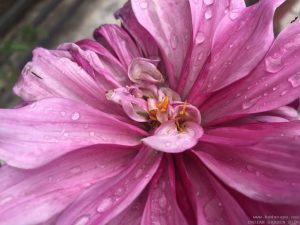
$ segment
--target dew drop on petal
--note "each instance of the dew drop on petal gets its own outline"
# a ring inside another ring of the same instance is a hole
[[[170,44],[173,49],[177,48],[178,43],[178,39],[176,35],[172,35],[170,39]]]
[[[77,112],[75,112],[73,113],[71,118],[73,118],[71,119],[75,121],[78,120],[80,118],[80,114]]]
[[[95,136],[95,132],[92,131],[88,134],[92,137]]]
[[[204,209],[204,214],[208,222],[216,222],[221,218],[223,211],[223,207],[219,205],[220,201],[216,198],[211,199],[209,202],[205,204]]]
[[[135,174],[134,177],[137,178],[141,176],[143,172],[143,169],[138,169]]]
[[[204,16],[206,20],[210,20],[212,18],[213,14],[212,10],[211,9],[207,9],[207,10],[204,15]]]
[[[283,67],[283,65],[281,57],[276,57],[268,56],[267,58],[266,56],[265,63],[265,67],[267,72],[274,73],[279,72]]]
[[[139,6],[140,4],[140,8],[143,9],[147,9],[148,7],[148,1],[146,0],[141,0]]]
[[[284,92],[283,90],[280,94],[280,96],[282,96],[286,95],[288,91],[286,89]]]
[[[297,87],[300,86],[300,73],[298,73],[294,75],[289,78],[288,79],[288,80],[291,84],[293,87]]]
[[[67,113],[63,111],[60,113],[63,118],[66,114]]]
[[[212,5],[214,2],[214,0],[204,0],[204,3],[207,5]]]
[[[244,102],[242,107],[243,107],[244,110],[250,108],[256,104],[261,97],[262,96],[259,96],[257,97]]]
[[[75,225],[85,225],[89,222],[90,218],[89,216],[83,216],[79,218],[74,224]]]
[[[103,200],[102,201],[97,208],[97,210],[100,214],[101,213],[105,211],[111,207],[113,203],[113,200],[110,198],[106,198]]]
[[[205,40],[205,36],[203,32],[199,31],[196,36],[196,43],[197,45],[202,44]]]
[[[229,18],[232,20],[234,20],[238,18],[240,12],[235,10],[232,10],[229,14]]]
[[[8,203],[12,201],[13,197],[12,196],[8,196],[0,200],[0,206]]]
[[[165,208],[167,205],[167,200],[165,195],[163,194],[158,201],[159,204],[161,208]]]

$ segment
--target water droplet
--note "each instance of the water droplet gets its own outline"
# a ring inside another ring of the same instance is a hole
[[[116,191],[116,193],[114,193],[118,196],[120,196],[125,192],[125,188],[121,187],[119,187]]]
[[[266,91],[263,95],[263,96],[267,96],[268,94]]]
[[[63,111],[59,114],[62,114],[60,115],[64,117],[66,114],[67,113]]]
[[[69,135],[66,131],[63,135],[63,136],[68,137]]]
[[[93,137],[94,135],[95,137],[95,132],[92,132],[92,131],[88,134]]]
[[[173,49],[175,49],[177,47],[178,43],[178,39],[176,35],[172,35],[170,39],[170,44]]]
[[[231,48],[235,45],[232,44],[230,44],[229,47]]]
[[[288,80],[291,84],[293,87],[297,87],[300,86],[300,74],[298,71],[298,73],[294,75],[289,78],[288,79]]]
[[[254,166],[248,165],[246,167],[248,171],[253,171],[254,168],[252,167]]]
[[[210,20],[212,18],[213,14],[211,9],[207,9],[204,15],[204,16],[206,20]]]
[[[81,168],[79,166],[77,167],[73,167],[70,171],[71,173],[76,174],[77,174],[81,172]]]
[[[222,217],[223,209],[222,204],[220,207],[219,205],[220,201],[215,197],[207,203],[204,207],[204,214],[207,220],[207,221],[212,223],[217,221]]]
[[[8,203],[12,201],[13,197],[12,196],[8,196],[0,200],[0,205],[3,205]]]
[[[89,222],[90,218],[89,216],[83,216],[79,218],[74,224],[75,225],[85,225]]]
[[[284,92],[283,90],[280,94],[280,96],[282,96],[286,95],[288,91],[286,89]]]
[[[268,56],[267,58],[266,56],[265,63],[265,67],[267,72],[274,73],[279,72],[283,67],[283,65],[281,57],[276,57]]]
[[[196,42],[197,46],[198,45],[203,43],[205,40],[205,36],[203,32],[199,31],[196,36],[196,40],[195,38]]]
[[[273,87],[272,90],[275,91],[279,88],[277,87]]]
[[[232,10],[229,14],[229,18],[232,20],[234,20],[238,18],[240,11],[236,10]]]
[[[102,201],[98,207],[97,210],[100,214],[101,213],[105,211],[111,207],[113,203],[113,200],[111,198],[107,198],[103,200]]]
[[[214,2],[214,0],[203,0],[206,5],[212,5]]]
[[[135,174],[134,177],[137,178],[141,176],[143,172],[143,170],[142,169],[138,169]]]
[[[35,108],[36,107],[36,103],[34,103],[30,105],[30,108]]]
[[[166,147],[170,147],[171,146],[171,142],[166,142],[165,145]]]
[[[243,103],[243,108],[244,110],[250,108],[256,104],[261,97],[262,96],[257,96],[259,97],[254,98]]]
[[[160,197],[159,201],[159,204],[161,208],[165,208],[167,205],[167,200],[165,195],[164,194]]]
[[[78,120],[80,118],[80,114],[77,112],[75,112],[73,113],[71,118],[73,118],[71,119],[75,121]]]
[[[143,9],[147,9],[148,7],[148,1],[146,0],[141,0],[140,3],[140,8]]]

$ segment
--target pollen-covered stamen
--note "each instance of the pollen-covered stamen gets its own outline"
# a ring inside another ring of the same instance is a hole
[[[187,115],[186,114],[186,109],[188,104],[186,100],[185,100],[183,105],[177,116],[175,118],[175,122],[177,129],[179,132],[183,132],[185,130],[185,126],[184,123],[189,119]]]
[[[163,100],[163,101],[156,104],[157,106],[157,107],[161,113],[163,113],[167,112],[167,111],[169,104],[169,98],[167,95]]]

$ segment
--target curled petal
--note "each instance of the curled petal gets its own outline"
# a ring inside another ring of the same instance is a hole
[[[150,83],[164,83],[164,79],[163,76],[153,63],[153,60],[151,60],[143,58],[136,58],[131,61],[131,62],[129,66],[128,73],[129,78],[132,82],[137,83],[149,82]]]
[[[176,126],[175,121],[169,121],[164,123],[156,130],[154,135],[146,138],[142,139],[142,142],[146,145],[156,150],[171,153],[177,153],[182,152],[191,148],[197,144],[199,139],[203,133],[203,129],[197,123],[191,122],[187,122],[183,125],[185,126],[184,131],[180,132],[178,131]]]

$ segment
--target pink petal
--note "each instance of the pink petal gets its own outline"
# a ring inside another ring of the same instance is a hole
[[[140,140],[146,133],[138,128],[118,120],[108,114],[101,112],[81,103],[76,102],[64,99],[46,99],[18,109],[0,109],[1,124],[0,129],[0,157],[10,165],[22,168],[34,168],[43,165],[56,158],[70,151],[86,146],[98,144],[117,144],[129,146],[140,145]]]
[[[131,62],[128,69],[128,75],[130,80],[135,83],[141,83],[145,82],[150,83],[164,83],[164,78],[160,71],[159,71],[153,63],[153,61],[148,59],[142,58],[136,58],[131,61]]]
[[[230,9],[239,8],[245,7],[245,3],[241,0],[233,1],[226,0],[218,1],[201,1],[189,0],[192,17],[193,31],[193,36],[192,43],[189,54],[186,59],[183,72],[181,75],[177,90],[180,94],[181,92],[184,97],[186,97],[193,85],[208,57],[210,53],[212,46],[212,39],[216,30],[216,28],[222,19]]]
[[[140,225],[143,213],[147,198],[147,191],[144,191],[139,197],[122,212],[109,222],[107,225]]]
[[[64,210],[78,195],[94,183],[107,178],[114,176],[119,173],[128,162],[133,159],[136,153],[137,148],[132,148],[109,145],[104,146],[96,146],[79,150],[68,154],[58,159],[43,167],[33,170],[22,170],[16,169],[6,166],[0,169],[0,174],[1,186],[3,181],[6,183],[5,188],[0,190],[0,208],[1,220],[0,224],[10,225],[23,224],[38,224],[47,221]],[[10,184],[7,186],[7,179],[9,175]]]
[[[193,157],[185,157],[184,160],[179,159],[178,162],[181,173],[180,175],[186,179],[186,184],[187,192],[193,202],[197,217],[197,224],[200,225],[223,224],[238,225],[247,224],[248,220],[248,217],[245,213],[242,208],[228,191],[203,165],[197,158]]]
[[[177,1],[171,0],[159,1],[139,0],[137,1],[131,1],[131,4],[136,17],[139,22],[152,36],[158,44],[162,54],[166,67],[171,88],[176,88],[176,81],[179,77],[181,72],[185,56],[186,56],[191,39],[192,34],[191,15],[188,1]]]
[[[161,154],[155,151],[144,149],[142,149],[130,165],[120,174],[116,177],[113,177],[97,184],[84,193],[65,211],[59,219],[57,225],[73,224],[77,221],[79,221],[83,218],[88,218],[89,224],[94,224],[103,225],[108,223],[130,205],[140,194],[146,186],[159,166],[161,159]]]
[[[197,81],[193,87],[189,99],[193,104],[198,105],[202,100],[196,95],[195,91],[201,89],[201,92],[205,93],[209,93],[217,91],[242,78],[249,74],[261,60],[264,56],[272,43],[274,38],[273,29],[273,15],[276,8],[284,0],[274,0],[270,1],[262,1],[250,7],[230,11],[227,16],[226,15],[217,28],[213,40],[213,46],[211,52],[210,61],[206,66],[202,75]]]
[[[296,206],[279,204],[270,204],[257,201],[250,199],[249,198],[238,193],[232,191],[231,193],[233,194],[235,198],[244,209],[247,214],[251,216],[252,220],[261,221],[265,222],[265,224],[270,223],[270,221],[274,221],[278,220],[285,221],[285,224],[293,224],[292,221],[295,221],[299,223],[299,219],[300,205]],[[256,217],[258,219],[253,219]],[[277,219],[273,218],[277,217]]]
[[[167,164],[169,165],[161,166],[151,184],[148,196],[148,198],[143,215],[141,225],[163,224],[164,225],[188,225],[188,224],[177,203],[176,198],[176,194],[174,189],[175,179],[174,169],[170,159]]]
[[[22,71],[22,75],[17,83],[14,87],[14,92],[25,101],[29,101],[29,102],[51,97],[61,97],[87,103],[92,106],[111,113],[121,112],[118,108],[108,107],[108,103],[105,97],[105,91],[113,88],[115,86],[109,86],[105,88],[99,87],[93,78],[83,70],[83,69],[70,59],[71,55],[66,51],[50,51],[42,48],[38,48],[33,51],[33,60],[26,65]]]
[[[132,59],[141,56],[141,54],[138,49],[136,45],[128,34],[123,29],[116,25],[112,25],[108,24],[107,25],[103,25],[96,29],[94,33],[94,36],[96,40],[101,37],[104,38],[109,45],[113,50],[122,64],[126,67],[131,63]]]
[[[197,144],[199,139],[203,134],[203,129],[197,123],[193,122],[185,122],[185,129],[182,133],[178,131],[176,126],[175,121],[169,121],[164,123],[156,130],[154,135],[142,139],[142,142],[146,145],[156,150],[164,152],[173,153],[177,153],[182,152],[191,148]]]
[[[86,41],[88,40],[80,42],[82,47],[83,46],[86,50],[81,49],[78,45],[70,43],[62,44],[57,48],[68,51],[72,56],[74,61],[78,64],[91,76],[95,79],[100,87],[105,90],[127,85],[129,84],[129,80],[127,76],[127,69],[122,66],[119,61],[100,45],[92,41]]]
[[[300,46],[300,30],[299,21],[296,22],[289,25],[277,38],[265,58],[260,64],[248,77],[217,93],[201,108],[202,115],[206,123],[215,123],[226,120],[246,114],[262,112],[272,110],[290,103],[299,98],[300,92],[300,76],[299,74],[300,66],[298,62],[298,57],[300,57],[299,44]]]
[[[115,13],[116,18],[121,18],[122,22],[122,24],[124,27],[130,34],[135,40],[143,53],[143,56],[147,58],[155,57],[159,55],[158,47],[156,43],[153,38],[144,27],[140,25],[135,16],[130,3],[129,1],[125,3],[125,4],[120,10]]]
[[[196,153],[206,166],[220,179],[226,184],[236,190],[253,199],[274,204],[299,204],[300,200],[300,150],[300,121],[278,123],[268,124],[264,123],[251,125],[246,125],[240,129],[240,135],[246,131],[255,127],[261,127],[261,130],[267,130],[271,129],[268,135],[263,137],[259,142],[251,146],[237,146],[233,143],[211,144],[207,145],[203,143],[196,148],[198,151]],[[230,128],[228,128],[226,136],[230,136]],[[234,140],[235,131],[232,136]]]
[[[286,122],[299,120],[298,110],[297,112],[294,108],[287,106],[283,106],[279,108],[269,111],[256,114],[254,114],[250,116],[233,121],[233,123],[242,123],[240,124],[251,123],[264,122],[268,123],[281,122]]]

